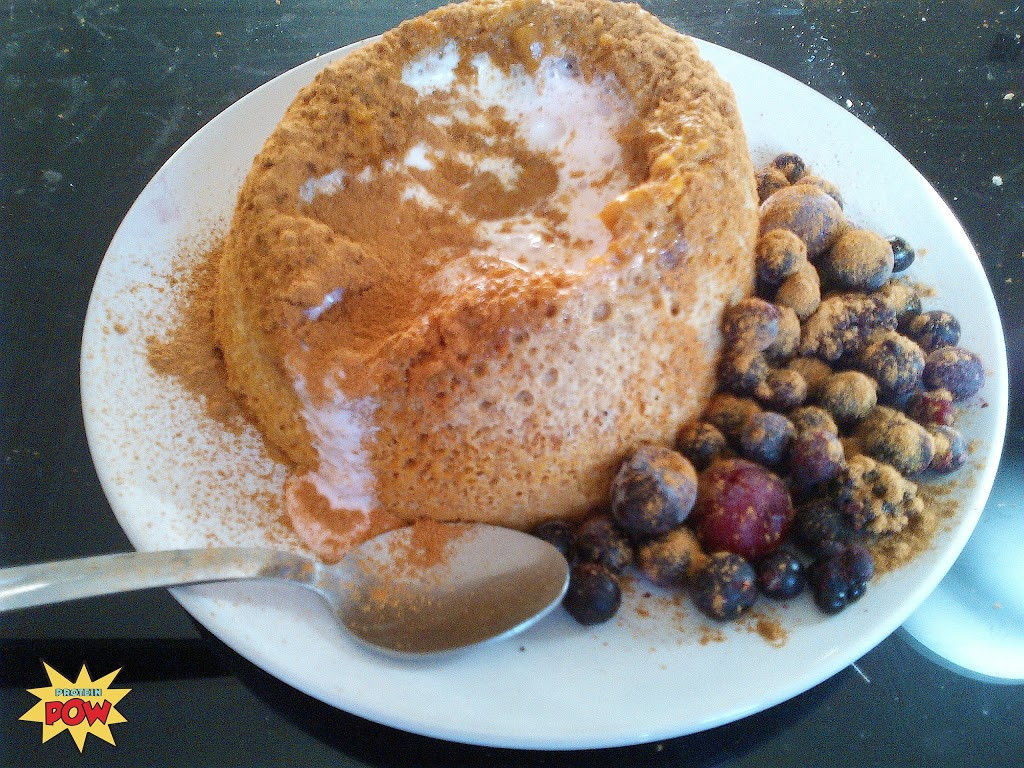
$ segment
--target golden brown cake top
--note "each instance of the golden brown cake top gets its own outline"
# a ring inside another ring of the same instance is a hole
[[[314,400],[326,396],[319,387],[334,371],[346,371],[341,387],[358,393],[362,374],[378,360],[403,361],[406,376],[417,378],[415,357],[427,338],[460,354],[459,326],[444,319],[463,313],[465,303],[496,306],[473,317],[474,336],[490,336],[481,326],[526,327],[545,321],[566,286],[603,278],[626,259],[677,243],[683,221],[700,237],[699,207],[687,198],[688,175],[734,151],[740,123],[728,88],[699,57],[694,44],[635,6],[595,0],[473,2],[443,8],[402,25],[376,43],[326,68],[292,105],[260,155],[240,197],[228,248],[245,252],[237,276],[258,307],[256,321],[277,355],[305,377]],[[569,124],[551,128],[552,113]],[[540,117],[532,100],[549,103]]]

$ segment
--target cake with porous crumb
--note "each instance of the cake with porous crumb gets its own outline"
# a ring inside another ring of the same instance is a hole
[[[548,518],[581,516],[605,499],[615,469],[640,442],[670,442],[682,424],[702,412],[714,385],[723,308],[752,292],[758,199],[735,96],[689,40],[636,6],[601,0],[472,0],[429,12],[325,68],[296,98],[260,152],[241,190],[220,266],[215,325],[230,384],[267,440],[293,467],[286,489],[285,508],[298,533],[328,559],[381,529],[419,518],[480,521],[526,529]]]

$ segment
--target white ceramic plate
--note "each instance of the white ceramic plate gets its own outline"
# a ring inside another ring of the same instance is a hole
[[[761,606],[762,613],[781,620],[789,641],[776,648],[752,630],[750,621],[713,630],[689,604],[628,595],[617,619],[597,628],[583,629],[559,611],[520,639],[416,664],[383,657],[359,647],[339,630],[313,597],[286,585],[222,585],[177,590],[175,595],[190,613],[235,650],[288,684],[341,709],[400,729],[467,743],[526,748],[585,748],[638,743],[699,731],[749,715],[803,692],[857,659],[897,628],[935,587],[966,543],[989,493],[1002,443],[1007,403],[1005,350],[995,304],[978,258],[951,212],[910,164],[865,125],[813,90],[753,60],[707,43],[702,51],[734,85],[756,164],[783,150],[799,151],[820,174],[840,184],[851,219],[887,235],[899,233],[924,252],[911,274],[938,289],[934,303],[953,311],[964,323],[963,343],[981,354],[990,371],[982,397],[988,405],[966,419],[966,434],[977,443],[969,481],[959,492],[959,510],[929,550],[904,569],[884,577],[854,606],[832,619],[817,613],[806,596],[785,607]],[[202,245],[225,231],[238,189],[255,154],[295,94],[320,68],[349,50],[343,49],[287,72],[239,101],[198,132],[161,169],[131,208],[108,250],[95,285],[83,339],[82,380],[86,427],[98,473],[118,520],[139,550],[225,542],[294,545],[267,501],[279,493],[284,470],[265,456],[253,432],[235,435],[219,430],[173,382],[154,374],[146,362],[146,338],[164,333],[178,289],[172,277]]]

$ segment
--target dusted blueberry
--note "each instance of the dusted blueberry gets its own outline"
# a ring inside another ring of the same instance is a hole
[[[688,580],[689,575],[704,565],[707,559],[693,532],[687,526],[681,526],[659,537],[647,541],[637,547],[636,554],[637,565],[646,577],[655,584],[665,587],[679,587]]]
[[[725,437],[718,428],[706,421],[691,422],[683,427],[678,435],[676,445],[678,450],[689,459],[696,469],[702,470],[711,464],[711,462],[725,454],[727,450],[727,442]]]
[[[537,537],[553,545],[569,562],[573,562],[575,555],[575,537],[572,525],[565,520],[549,520],[540,524],[533,529],[532,534]]]
[[[898,411],[879,405],[858,426],[855,435],[865,453],[877,460],[890,465],[904,475],[914,475],[927,468],[934,454],[934,440],[924,427]]]
[[[770,369],[764,356],[760,353],[736,352],[731,350],[722,356],[719,362],[718,371],[719,384],[721,388],[739,395],[751,395],[765,382]]]
[[[787,418],[779,413],[764,411],[750,418],[741,435],[741,446],[743,455],[747,458],[770,467],[775,467],[783,462],[790,444],[796,434],[795,428]]]
[[[935,445],[935,453],[928,468],[943,474],[952,472],[963,466],[967,459],[968,451],[966,440],[960,432],[952,427],[941,425],[928,426],[928,432],[932,435]]]
[[[791,525],[794,513],[791,498],[785,485],[780,477],[761,466],[742,459],[730,459],[716,462],[700,475],[697,502],[694,513],[698,537],[706,551],[730,551],[752,560],[757,560],[775,550],[784,539]]]
[[[830,181],[824,178],[815,175],[807,174],[801,178],[795,183],[813,185],[833,198],[841,208],[844,206],[844,200],[838,187]]]
[[[659,445],[644,444],[621,467],[612,484],[612,518],[629,534],[641,537],[653,536],[667,532],[684,521],[692,510],[697,495],[697,474],[691,462],[678,452]]]
[[[771,166],[781,171],[790,183],[795,183],[805,176],[807,171],[805,162],[801,157],[793,153],[788,152],[777,155],[771,162]]]
[[[845,231],[822,257],[819,266],[822,276],[830,285],[843,289],[866,291],[873,291],[882,287],[891,277],[893,270],[893,253],[887,241],[879,235],[869,230],[863,229],[851,228]]]
[[[906,412],[915,393],[915,389],[904,392],[894,392],[890,390],[879,390],[878,403],[885,406],[901,411]]]
[[[763,409],[752,399],[740,397],[726,393],[716,393],[712,398],[704,414],[704,419],[720,430],[727,439],[738,445],[742,430],[749,418]]]
[[[793,308],[777,305],[779,312],[778,334],[775,341],[765,351],[766,357],[773,362],[780,363],[787,361],[794,355],[799,345],[801,330],[799,318]]]
[[[788,229],[801,238],[806,246],[809,258],[813,259],[833,245],[846,224],[842,209],[834,199],[813,185],[795,185],[778,190],[761,205],[761,221],[760,230],[762,234],[774,229]]]
[[[788,362],[787,369],[796,371],[802,376],[807,384],[808,396],[812,399],[816,397],[822,386],[833,373],[832,366],[816,357],[805,356],[794,358]]]
[[[808,390],[807,382],[798,371],[787,369],[771,369],[765,380],[756,390],[755,395],[765,406],[778,411],[786,411],[801,405],[806,401]]]
[[[805,489],[814,487],[832,480],[844,466],[845,456],[842,444],[834,432],[819,427],[800,432],[790,445],[789,466],[792,479],[799,488]]]
[[[630,543],[623,533],[618,530],[609,515],[599,515],[584,522],[577,531],[575,545],[576,555],[579,561],[601,564],[617,574],[633,562],[633,551]]]
[[[971,351],[958,347],[944,347],[931,352],[927,357],[923,375],[925,386],[929,389],[943,388],[949,390],[957,401],[968,398],[980,391],[985,381],[984,367],[979,357]]]
[[[763,351],[773,343],[778,335],[779,311],[775,305],[760,298],[748,297],[740,301],[728,309],[725,314],[722,327],[724,337],[733,350],[752,353]]]
[[[876,384],[874,380],[865,374],[855,371],[844,371],[831,375],[822,387],[817,399],[820,406],[830,413],[839,425],[848,426],[865,417],[877,403]]]
[[[776,168],[770,166],[756,174],[756,179],[759,202],[763,203],[767,199],[773,194],[779,190],[789,186],[790,183],[783,172]]]
[[[912,318],[907,325],[907,333],[927,352],[931,352],[942,347],[955,346],[959,343],[961,332],[960,324],[956,317],[950,313],[942,310],[936,310],[922,313]]]
[[[921,312],[922,306],[919,292],[911,283],[902,279],[891,279],[878,290],[871,294],[872,298],[880,302],[896,319],[897,323],[901,328],[914,317]]]
[[[902,272],[909,268],[914,262],[916,255],[915,250],[902,238],[897,236],[892,238],[888,241],[893,254],[894,265],[893,270],[894,273]]]
[[[570,582],[563,600],[563,604],[568,613],[578,622],[585,625],[592,625],[605,622],[614,616],[621,604],[621,588],[614,573],[605,567],[594,563],[583,563],[573,567],[570,573]]]
[[[771,598],[780,600],[789,599],[802,593],[806,585],[806,581],[802,565],[795,555],[785,550],[779,550],[763,559],[756,566],[759,587],[762,593]]]
[[[836,509],[828,499],[821,498],[810,501],[799,508],[794,519],[793,534],[797,544],[807,551],[813,558],[821,558],[838,553],[861,537],[850,523],[849,518]]]
[[[952,393],[945,389],[935,389],[915,393],[909,402],[906,411],[909,416],[922,425],[938,425],[951,426],[955,418],[956,412]]]
[[[800,320],[805,320],[815,312],[821,301],[821,289],[820,280],[817,269],[809,262],[804,262],[795,273],[786,278],[775,293],[774,300],[778,306],[791,308]]]
[[[756,248],[756,265],[759,278],[768,285],[778,286],[786,279],[800,270],[807,261],[807,250],[803,241],[792,232],[786,229],[776,229],[767,232],[759,238]]]
[[[875,379],[881,392],[886,396],[907,394],[920,386],[925,360],[924,351],[912,340],[894,331],[885,331],[877,334],[862,352],[859,359],[862,370]]]
[[[788,416],[798,433],[817,428],[824,429],[834,434],[838,435],[838,427],[831,415],[825,410],[817,406],[809,405],[794,409]]]
[[[754,604],[757,594],[756,583],[757,579],[755,571],[748,561],[738,555],[727,552],[717,552],[711,555],[704,567],[698,570],[693,580],[691,595],[696,605],[704,614],[714,619],[725,620],[734,619]]]

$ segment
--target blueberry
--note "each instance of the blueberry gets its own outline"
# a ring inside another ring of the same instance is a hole
[[[575,537],[572,525],[566,521],[557,519],[543,522],[532,530],[533,535],[551,544],[572,564],[575,556]]]
[[[731,348],[740,351],[753,353],[763,351],[773,343],[778,335],[779,311],[775,305],[760,298],[748,297],[729,308],[725,314],[722,327],[724,336]]]
[[[802,432],[792,441],[789,454],[789,466],[792,480],[800,488],[807,489],[827,482],[837,475],[844,463],[844,449],[836,434],[826,429],[814,428]]]
[[[857,540],[860,536],[850,523],[849,519],[833,506],[828,499],[821,498],[813,500],[799,507],[794,520],[793,533],[796,543],[815,558],[827,557],[838,553]]]
[[[795,311],[790,307],[776,305],[779,311],[778,335],[775,340],[765,351],[766,357],[773,362],[780,363],[789,360],[795,353],[799,345],[801,330],[800,320]]]
[[[731,351],[721,357],[719,362],[718,371],[719,384],[721,388],[739,395],[751,395],[765,382],[770,369],[764,356],[758,353],[738,352]]]
[[[788,362],[787,369],[797,371],[804,379],[807,384],[808,396],[813,399],[818,393],[825,382],[833,372],[832,366],[816,357],[804,356],[794,358]]]
[[[829,248],[847,225],[842,209],[834,199],[813,185],[794,185],[780,190],[771,195],[761,207],[760,230],[762,234],[777,228],[789,229],[802,240],[807,248],[809,258],[814,259]]]
[[[971,397],[981,389],[985,380],[984,367],[979,357],[971,351],[956,346],[940,348],[930,353],[926,360],[923,374],[925,386],[929,389],[943,388],[949,390],[957,401]]]
[[[818,272],[814,265],[805,261],[795,273],[786,278],[775,293],[774,300],[778,306],[791,308],[800,320],[805,320],[815,312],[821,301],[821,286]]]
[[[756,262],[758,277],[765,283],[772,286],[778,286],[786,279],[796,273],[807,261],[807,250],[803,241],[792,232],[786,229],[776,229],[767,232],[759,238],[756,248]]]
[[[851,228],[845,231],[821,260],[819,267],[823,278],[832,285],[839,288],[866,291],[873,291],[882,287],[891,277],[893,269],[893,254],[887,241],[876,233],[865,229]]]
[[[777,155],[771,162],[771,166],[781,171],[790,183],[794,183],[801,179],[807,172],[806,165],[803,159],[796,154],[787,152]]]
[[[908,393],[919,387],[925,363],[925,355],[921,348],[912,340],[894,331],[886,331],[878,334],[862,351],[859,359],[862,370],[876,380],[882,395],[899,395]]]
[[[814,562],[809,569],[808,575],[815,603],[822,612],[830,615],[838,613],[844,609],[850,601],[848,592],[849,584],[844,574],[839,554]]]
[[[913,263],[915,259],[916,253],[903,238],[897,236],[892,238],[888,241],[892,251],[894,263],[892,272],[897,273],[902,272],[909,268]]]
[[[907,405],[906,414],[923,425],[938,425],[951,426],[955,418],[956,412],[952,393],[945,389],[935,389],[915,393]]]
[[[869,550],[862,545],[852,544],[843,551],[842,559],[845,574],[851,584],[865,585],[873,578],[875,570],[874,559]]]
[[[753,604],[757,596],[756,583],[757,579],[755,571],[748,561],[736,554],[725,552],[717,552],[712,554],[705,565],[697,571],[692,583],[692,597],[699,610],[711,618],[725,620],[736,618]]]
[[[960,324],[956,317],[950,313],[942,310],[936,310],[922,313],[911,319],[907,325],[907,332],[927,353],[942,347],[955,346],[959,343],[961,332]]]
[[[803,432],[811,429],[820,428],[837,435],[839,428],[829,412],[818,406],[806,405],[789,412],[788,417],[798,432]]]
[[[789,186],[789,182],[784,173],[776,168],[770,166],[756,174],[756,179],[759,202],[763,203],[767,199],[773,194],[779,190]]]
[[[697,474],[692,464],[682,454],[660,445],[644,444],[623,464],[612,483],[612,518],[628,534],[638,537],[648,537],[665,533],[683,522],[692,510],[697,495]]]
[[[822,387],[817,399],[820,406],[826,410],[839,425],[847,426],[865,417],[877,403],[876,384],[874,380],[865,374],[855,371],[842,371],[829,377]]]
[[[868,584],[874,573],[874,565],[873,558],[867,549],[859,545],[852,545],[835,554],[815,561],[809,570],[808,579],[811,585],[816,604],[825,614],[835,614],[844,609],[848,604],[857,600],[865,593]]]
[[[945,474],[956,470],[963,466],[966,461],[968,453],[967,443],[963,435],[957,430],[949,426],[941,425],[932,425],[927,428],[935,443],[935,452],[930,464],[929,468],[937,472]]]
[[[775,467],[783,462],[791,442],[796,435],[796,429],[787,418],[779,413],[764,411],[750,418],[744,428],[740,440],[743,454],[746,458],[770,467]]]
[[[775,410],[784,411],[797,407],[803,404],[807,397],[808,387],[806,380],[798,371],[786,368],[770,370],[763,383],[759,385],[755,393],[756,397],[766,406]]]
[[[585,625],[592,625],[605,622],[614,616],[621,604],[621,588],[614,573],[605,567],[595,563],[584,563],[574,566],[570,573],[570,582],[562,603],[569,614],[578,622]]]
[[[708,422],[698,421],[684,425],[677,438],[676,446],[679,451],[690,460],[696,469],[702,470],[711,464],[713,460],[725,454],[727,447],[726,438],[718,428]]]
[[[878,406],[858,425],[855,436],[866,454],[893,467],[905,476],[917,474],[928,467],[934,454],[934,440],[925,428],[898,411],[888,407]]]
[[[808,184],[813,185],[833,198],[840,207],[844,207],[844,200],[838,187],[830,181],[824,178],[814,175],[808,174],[798,180],[797,184]]]
[[[576,533],[576,554],[579,561],[599,564],[616,573],[621,571],[633,561],[633,551],[630,543],[623,533],[618,530],[609,515],[601,515],[589,519],[582,524]]]
[[[637,547],[636,554],[637,564],[645,576],[654,583],[664,587],[680,587],[687,581],[690,573],[702,565],[706,558],[694,533],[687,526],[681,526],[663,535],[645,542]]]
[[[749,418],[763,409],[752,399],[739,397],[726,393],[717,393],[712,398],[705,412],[704,417],[707,422],[715,426],[729,440],[738,444],[742,430]]]
[[[793,554],[784,550],[779,550],[760,561],[757,565],[758,586],[765,595],[773,599],[784,600],[797,596],[803,591],[806,585],[806,580],[801,563]]]
[[[908,281],[901,279],[892,279],[870,295],[882,304],[895,317],[898,324],[901,328],[922,311],[921,297],[917,289]]]

